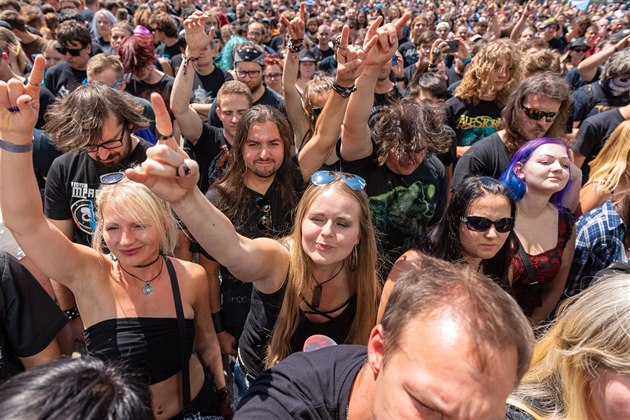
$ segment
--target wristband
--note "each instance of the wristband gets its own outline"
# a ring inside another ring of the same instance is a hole
[[[225,401],[230,395],[229,390],[227,386],[225,386],[222,388],[217,390],[216,392],[219,402]]]
[[[332,88],[333,91],[337,93],[344,98],[348,98],[351,94],[357,90],[356,86],[354,84],[350,87],[349,88],[343,87],[337,84],[338,83],[333,83]]]
[[[0,139],[0,149],[13,153],[25,153],[29,152],[33,150],[33,139],[30,143],[22,145],[11,143],[4,140]]]
[[[198,60],[199,57],[189,57],[188,55],[184,54],[183,55],[182,54],[183,58],[182,64],[184,76],[187,72],[189,62],[191,62],[193,63]]]
[[[211,314],[212,320],[214,325],[215,331],[217,334],[225,331],[223,323],[223,315],[222,311],[220,311]]]
[[[467,58],[462,60],[463,64],[465,65],[471,62],[472,61],[472,57],[467,57]]]
[[[290,51],[294,53],[298,53],[302,50],[303,46],[303,39],[297,39],[293,40],[290,38],[288,38],[286,44],[286,48],[290,50]]]
[[[80,314],[78,309],[76,305],[72,308],[64,311],[64,313],[69,320],[73,320],[80,317]]]

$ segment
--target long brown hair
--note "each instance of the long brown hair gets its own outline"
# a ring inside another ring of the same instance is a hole
[[[246,203],[249,197],[244,181],[247,169],[243,156],[243,148],[247,140],[249,131],[252,126],[270,121],[276,125],[283,143],[284,151],[284,159],[276,174],[283,202],[287,211],[292,211],[297,204],[298,198],[296,192],[298,187],[295,183],[295,176],[296,170],[291,158],[291,145],[293,137],[293,131],[286,117],[277,109],[264,105],[258,105],[247,111],[240,120],[237,127],[232,152],[232,158],[229,167],[221,180],[214,184],[220,196],[220,202],[219,206],[224,214],[236,225],[240,224],[249,216],[245,213],[249,207]]]
[[[312,262],[302,248],[302,223],[314,201],[326,191],[333,189],[338,193],[352,197],[360,205],[360,218],[358,222],[360,227],[359,242],[357,247],[357,268],[348,270],[348,282],[351,293],[356,293],[357,299],[356,311],[347,340],[349,344],[366,344],[372,327],[375,326],[380,288],[377,271],[377,244],[367,197],[364,191],[353,191],[343,182],[338,180],[324,186],[309,186],[298,206],[293,233],[286,239],[290,245],[290,262],[286,290],[283,303],[273,331],[272,338],[267,352],[266,367],[271,367],[289,355],[290,349],[290,340],[299,325],[301,314],[299,306],[301,300],[300,295],[306,294],[312,287]],[[351,254],[346,257],[345,266],[350,267]]]

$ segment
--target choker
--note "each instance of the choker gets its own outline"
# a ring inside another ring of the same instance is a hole
[[[154,288],[151,283],[153,281],[159,277],[162,272],[164,265],[163,261],[158,272],[154,277],[149,280],[144,280],[125,270],[123,266],[119,262],[119,266],[125,273],[142,282],[146,284],[142,287],[142,291],[145,296],[151,296],[154,292]],[[155,263],[158,260],[156,259],[151,264]],[[158,254],[158,259],[160,257]],[[145,265],[144,267],[149,266]],[[136,266],[139,267],[141,266]]]

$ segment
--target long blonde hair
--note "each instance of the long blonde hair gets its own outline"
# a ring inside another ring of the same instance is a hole
[[[579,295],[574,296],[561,304],[556,321],[536,345],[529,370],[525,375],[520,385],[513,395],[516,400],[526,404],[542,417],[558,416],[564,419],[601,419],[593,399],[597,378],[606,370],[630,376],[630,274],[621,274],[611,276],[596,282]]]
[[[347,340],[347,344],[366,344],[372,327],[375,325],[380,289],[377,271],[377,244],[371,218],[367,196],[364,191],[352,191],[341,179],[324,186],[309,185],[297,208],[294,230],[287,240],[291,245],[288,279],[283,303],[272,334],[272,338],[267,352],[266,367],[272,367],[290,354],[290,340],[297,328],[302,316],[299,305],[301,301],[300,295],[306,295],[312,288],[312,262],[302,248],[302,223],[313,202],[325,192],[333,188],[339,194],[344,194],[353,198],[360,205],[360,234],[357,249],[357,267],[348,271],[348,280],[351,293],[356,293],[357,299],[356,311]],[[351,268],[352,253],[345,259],[345,266]]]
[[[623,177],[627,175],[629,167],[630,153],[630,121],[624,121],[615,129],[602,149],[595,159],[589,163],[591,170],[589,178],[589,183],[597,183],[607,190],[612,192],[616,189]]]

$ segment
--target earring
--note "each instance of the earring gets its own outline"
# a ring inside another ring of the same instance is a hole
[[[358,254],[357,245],[355,244],[353,248],[350,256],[349,267],[350,270],[355,270],[358,266]]]

